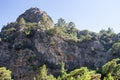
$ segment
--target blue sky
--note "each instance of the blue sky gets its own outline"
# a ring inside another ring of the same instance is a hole
[[[5,25],[10,22],[14,22],[18,16],[22,13],[27,9],[31,8],[32,7],[37,7],[47,12],[52,18],[54,22],[55,24],[60,17],[64,18],[67,22],[71,21],[75,22],[76,25],[78,29],[82,30],[84,29],[88,29],[88,30],[97,32],[101,30],[102,29],[107,29],[109,27],[113,28],[116,33],[120,32],[120,0],[0,0],[0,27],[1,29],[3,25]]]

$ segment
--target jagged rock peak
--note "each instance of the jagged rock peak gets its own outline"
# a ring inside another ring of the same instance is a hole
[[[45,17],[49,19],[49,21],[50,19],[53,24],[53,21],[50,16],[48,16],[46,12],[41,10],[40,9],[35,7],[36,8],[31,8],[27,10],[17,18],[17,22],[21,17],[25,19],[26,22],[36,22],[37,23],[43,20],[43,17]]]
[[[45,12],[40,9],[36,7],[35,8],[31,8],[27,10],[26,11],[26,12],[31,13],[37,14],[35,13],[43,14],[41,13]]]

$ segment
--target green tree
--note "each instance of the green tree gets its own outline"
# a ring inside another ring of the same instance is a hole
[[[110,72],[109,75],[108,73],[106,77],[104,77],[104,80],[113,80],[115,79],[111,76]]]
[[[26,23],[23,17],[21,17],[18,21],[19,24],[25,24]]]
[[[12,80],[11,77],[11,71],[6,69],[5,67],[1,67],[0,70],[0,80]]]
[[[118,63],[120,60],[119,58],[115,59],[112,59],[114,60],[110,61],[104,65],[103,65],[101,70],[100,71],[102,72],[100,72],[102,75],[102,77],[106,77],[111,76],[115,79],[113,80],[120,80],[120,64]]]
[[[55,26],[64,27],[67,25],[65,20],[61,18],[57,20],[59,21],[55,24],[57,25]]]
[[[46,80],[47,78],[47,74],[46,65],[42,65],[44,66],[40,67],[40,71],[39,80]]]
[[[113,29],[109,27],[107,31],[107,33],[114,34],[114,30]]]
[[[112,45],[112,50],[111,48],[112,53],[118,55],[120,52],[120,42],[117,42]]]
[[[92,40],[92,36],[89,34],[88,33],[85,37],[84,41],[88,41]]]
[[[61,66],[61,76],[63,79],[66,75],[67,74],[65,69],[65,65],[62,61]]]
[[[52,75],[48,75],[47,78],[47,80],[56,80],[56,78]]]
[[[76,26],[74,22],[69,22],[68,25],[69,28],[75,28]]]
[[[105,51],[109,50],[112,46],[113,42],[113,39],[116,35],[112,29],[110,28],[107,29],[109,30],[102,30],[99,32],[99,36],[100,42],[104,45],[105,49]]]
[[[38,80],[55,80],[57,79],[51,74],[49,76],[47,73],[46,65],[42,65],[44,66],[40,67],[40,71],[39,78]],[[37,80],[35,77],[34,76],[34,80]]]
[[[65,76],[63,80],[100,80],[100,76],[101,78],[100,74],[96,74],[96,72],[91,70],[91,71],[86,67],[82,67],[78,69],[76,69],[67,74],[66,77]]]

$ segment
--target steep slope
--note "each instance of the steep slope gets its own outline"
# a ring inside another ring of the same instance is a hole
[[[110,50],[104,50],[104,46],[101,42],[101,39],[97,36],[92,33],[91,32],[91,37],[92,35],[93,39],[85,41],[74,41],[67,38],[66,37],[58,36],[58,34],[51,35],[49,32],[50,30],[54,29],[54,24],[52,20],[46,13],[42,11],[37,8],[32,8],[30,9],[25,11],[25,13],[24,13],[18,17],[17,21],[9,24],[3,27],[0,34],[1,41],[0,42],[0,66],[4,66],[8,68],[12,71],[12,75],[15,80],[33,80],[34,76],[37,76],[39,72],[39,67],[44,64],[46,64],[48,68],[49,72],[54,74],[59,73],[60,66],[62,61],[65,62],[67,70],[71,70],[75,68],[78,68],[82,66],[86,66],[91,69],[96,69],[94,68],[100,67],[108,61],[117,56],[112,56]],[[77,32],[77,37],[83,36],[86,33],[81,31],[76,30]]]

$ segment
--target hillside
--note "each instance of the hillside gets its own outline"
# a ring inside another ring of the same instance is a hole
[[[16,22],[12,22],[3,27],[0,33],[0,66],[2,67],[6,67],[12,71],[12,76],[14,80],[33,80],[34,76],[38,76],[39,72],[39,68],[44,64],[46,64],[49,73],[53,74],[56,76],[58,76],[60,72],[61,61],[65,63],[65,68],[66,68],[68,72],[77,68],[83,67],[84,66],[89,68],[90,69],[94,69],[102,67],[104,64],[111,60],[115,58],[119,58],[120,56],[120,34],[118,34],[114,33],[112,29],[109,28],[108,30],[102,30],[98,33],[93,32],[86,30],[80,30],[76,29],[75,24],[72,22],[66,23],[61,17],[55,25],[51,17],[45,12],[37,8],[31,8],[27,10],[17,18]]]

